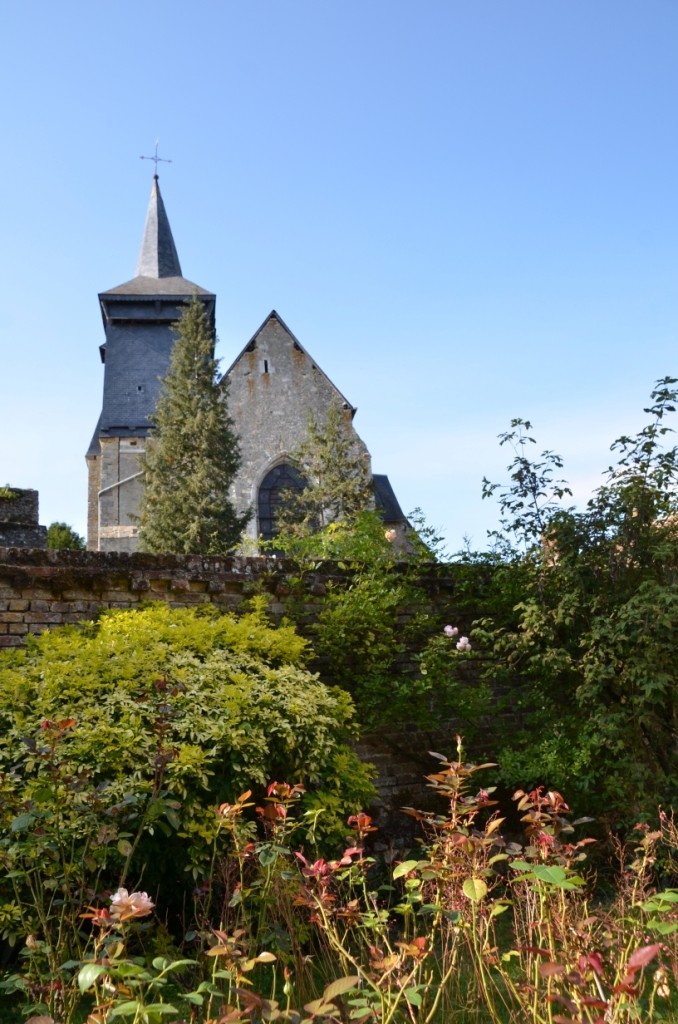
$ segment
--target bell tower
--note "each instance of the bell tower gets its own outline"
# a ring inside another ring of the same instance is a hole
[[[106,340],[100,347],[104,376],[102,411],[86,456],[88,467],[88,546],[89,550],[134,551],[137,547],[137,517],[143,492],[143,477],[139,461],[144,452],[152,415],[161,389],[161,380],[168,372],[174,339],[173,326],[185,305],[195,294],[204,302],[209,316],[214,320],[216,296],[184,278],[159,186],[157,172],[154,177],[135,277],[123,284],[98,294]]]

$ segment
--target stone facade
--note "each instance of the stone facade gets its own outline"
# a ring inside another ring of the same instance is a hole
[[[98,539],[98,549],[102,551],[136,551],[138,530],[136,517],[138,513],[143,492],[142,473],[139,461],[145,450],[145,437],[106,438],[100,438],[100,455],[89,459],[90,468],[89,481],[90,494],[87,507],[96,510],[96,520],[88,525],[90,541],[95,535]]]
[[[287,462],[292,454],[306,438],[309,415],[319,424],[323,422],[332,403],[337,403],[344,410],[346,430],[354,443],[356,458],[363,458],[370,468],[369,452],[351,424],[355,410],[312,359],[275,311],[272,312],[224,376],[229,411],[239,436],[242,464],[234,482],[232,498],[239,511],[252,508],[253,514],[247,533],[255,541],[261,533],[258,504],[259,489],[266,475],[274,468]]]
[[[10,546],[41,549],[46,547],[47,539],[47,528],[39,525],[39,498],[37,490],[12,488],[8,487],[11,496],[3,497],[0,492],[0,546]]]

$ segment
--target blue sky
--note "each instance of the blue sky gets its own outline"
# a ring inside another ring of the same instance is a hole
[[[419,505],[455,551],[467,536],[480,549],[498,514],[481,496],[482,475],[501,480],[507,456],[495,439],[517,415],[532,420],[540,447],[560,452],[580,503],[609,462],[611,440],[640,426],[654,380],[677,373],[678,301],[678,4],[673,0],[465,0],[341,0],[278,0],[92,3],[26,0],[5,7],[0,43],[3,149],[0,174],[0,481],[40,490],[41,521],[65,520],[84,533],[86,506],[85,452],[100,410],[103,375],[97,349],[104,339],[96,294],[133,277],[154,165],[140,160],[160,139],[161,186],[185,276],[217,293],[218,353],[225,369],[273,307],[358,411],[354,424],[372,452],[374,471],[387,473],[406,512]]]

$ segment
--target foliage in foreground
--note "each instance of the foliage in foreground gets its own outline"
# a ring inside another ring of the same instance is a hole
[[[135,612],[112,612],[84,630],[65,628],[41,635],[25,649],[0,655],[0,929],[5,939],[39,932],[51,970],[81,954],[83,941],[77,913],[97,893],[124,883],[143,884],[163,906],[167,928],[188,927],[198,893],[205,914],[220,913],[211,906],[214,845],[221,826],[213,808],[234,798],[247,785],[262,789],[271,775],[293,778],[303,792],[302,809],[310,823],[317,819],[316,840],[340,833],[348,810],[372,796],[369,771],[346,746],[354,731],[350,697],[338,689],[330,690],[303,668],[306,644],[291,627],[271,628],[260,609],[240,617],[173,609],[162,605]]]
[[[584,875],[588,839],[576,840],[565,801],[557,791],[518,791],[514,797],[525,833],[522,843],[506,841],[501,834],[502,820],[492,810],[492,791],[475,781],[480,768],[464,762],[460,745],[455,759],[436,754],[437,769],[428,776],[430,786],[445,802],[442,814],[404,809],[421,823],[423,834],[419,847],[378,865],[369,854],[366,841],[375,830],[367,814],[349,817],[351,836],[334,860],[318,857],[298,808],[299,787],[273,782],[258,812],[260,832],[247,821],[250,791],[213,810],[216,824],[211,878],[223,891],[219,920],[206,917],[181,949],[168,950],[160,921],[150,922],[154,901],[143,891],[91,892],[87,908],[79,903],[80,956],[51,970],[48,942],[38,923],[22,951],[18,966],[6,973],[3,989],[20,997],[32,1024],[71,1024],[78,1012],[89,1012],[88,1024],[113,1022],[223,1024],[239,1022],[428,1024],[458,1021],[497,1024],[623,1024],[675,1020],[678,916],[678,890],[657,887],[653,864],[661,849],[667,862],[678,855],[678,834],[672,820],[664,815],[656,832],[640,828],[627,856],[622,856],[617,889],[605,904],[591,901],[591,887]]]

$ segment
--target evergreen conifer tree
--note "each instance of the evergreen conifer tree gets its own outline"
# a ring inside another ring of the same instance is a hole
[[[329,407],[324,423],[320,425],[309,415],[306,440],[296,449],[292,456],[297,469],[308,485],[299,491],[290,489],[285,494],[283,504],[276,517],[278,529],[284,534],[304,536],[323,530],[331,523],[353,524],[360,513],[373,506],[374,501],[368,455],[356,439],[339,404],[335,402]]]
[[[251,513],[238,514],[229,498],[229,489],[240,463],[239,445],[227,407],[226,395],[217,380],[218,361],[214,358],[215,335],[202,302],[195,296],[175,325],[176,340],[173,348],[169,372],[163,382],[163,390],[152,418],[153,428],[144,458],[145,488],[140,517],[140,550],[158,553],[222,555],[234,550]]]

